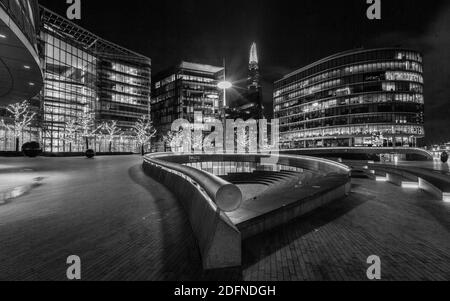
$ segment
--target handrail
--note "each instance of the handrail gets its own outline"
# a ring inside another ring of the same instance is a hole
[[[206,193],[217,206],[220,209],[225,212],[232,212],[238,209],[242,203],[242,192],[238,187],[212,174],[190,167],[179,164],[173,163],[157,159],[160,158],[167,157],[173,155],[169,153],[158,153],[156,154],[150,154],[145,156],[144,161],[150,164],[155,164],[168,169],[184,174],[201,186]]]

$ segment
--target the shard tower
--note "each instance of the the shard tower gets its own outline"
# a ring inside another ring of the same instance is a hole
[[[263,118],[262,92],[262,87],[260,81],[260,72],[258,55],[256,43],[253,43],[250,50],[249,65],[248,81],[247,90],[248,88],[247,97],[248,101],[254,104],[254,109],[256,109],[256,113],[254,117],[259,118]]]
[[[253,92],[261,88],[260,84],[259,63],[258,58],[257,47],[256,43],[253,43],[251,47],[250,53],[249,64],[248,88],[249,92]]]

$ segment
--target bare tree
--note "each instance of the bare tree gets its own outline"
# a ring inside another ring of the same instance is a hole
[[[22,135],[24,130],[31,125],[36,115],[36,113],[31,112],[28,101],[23,102],[10,105],[5,109],[11,114],[14,119],[14,124],[6,124],[4,120],[0,120],[0,126],[4,127],[14,134],[16,141],[16,152],[19,152],[20,138]]]
[[[184,138],[183,131],[181,130],[177,131],[168,131],[166,135],[163,137],[165,152],[166,150],[166,145],[169,145],[172,152],[176,152],[179,151],[180,146],[183,138]]]
[[[137,141],[141,147],[141,154],[144,155],[145,153],[144,148],[145,150],[145,145],[151,143],[151,139],[156,136],[157,131],[156,130],[153,126],[153,124],[149,117],[145,116],[144,114],[135,124],[133,128],[134,133],[136,136]]]
[[[71,119],[65,123],[64,133],[64,137],[63,140],[67,143],[69,144],[69,152],[72,152],[72,146],[77,140],[77,134],[80,128],[80,126],[77,121],[76,119]]]
[[[109,143],[109,151],[111,154],[112,150],[112,143],[114,139],[122,134],[122,130],[117,126],[118,122],[113,120],[114,121],[104,122],[102,125],[102,131],[103,129],[106,133],[106,138]]]
[[[81,131],[81,135],[85,140],[86,150],[90,149],[89,148],[89,140],[93,138],[97,132],[101,129],[101,126],[97,127],[95,127],[95,120],[93,114],[88,112],[84,112],[80,118],[78,122],[80,126]]]
[[[238,131],[237,129],[235,141],[237,145],[237,152],[242,151],[244,154],[250,146],[250,141],[249,136],[245,128],[239,130]]]

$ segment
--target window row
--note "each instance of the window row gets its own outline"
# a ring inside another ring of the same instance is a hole
[[[278,82],[280,85],[284,86],[296,81],[302,80],[313,75],[323,72],[327,70],[335,69],[339,67],[357,63],[375,61],[393,60],[400,61],[411,60],[420,63],[423,61],[422,57],[419,53],[411,51],[390,50],[381,50],[377,49],[377,50],[362,51],[362,52],[343,55],[342,56],[336,55],[336,58],[330,59],[322,63],[310,67],[308,66],[304,68],[305,70],[296,73]]]
[[[324,129],[320,129],[301,131],[294,133],[282,133],[280,137],[280,142],[292,141],[304,138],[323,137],[354,136],[358,136],[367,135],[371,136],[373,133],[378,132],[384,135],[411,135],[422,136],[426,133],[423,126],[396,125],[361,125],[359,126],[352,126],[328,128]]]
[[[367,83],[357,84],[336,89],[320,91],[316,92],[313,94],[302,96],[293,93],[289,96],[296,100],[288,98],[284,99],[283,102],[275,102],[275,107],[280,109],[280,110],[307,103],[321,100],[332,97],[336,97],[349,96],[355,94],[378,92],[410,92],[418,94],[423,94],[423,85],[418,83],[398,82],[374,82],[372,83]]]
[[[275,85],[274,97],[277,97],[283,94],[294,90],[301,89],[306,87],[326,80],[338,78],[338,79],[347,76],[357,74],[361,74],[374,72],[390,70],[407,70],[414,71],[421,74],[423,73],[422,66],[417,63],[406,61],[408,62],[397,62],[394,61],[390,62],[380,62],[368,64],[356,65],[351,66],[340,69],[327,72],[316,76],[309,79],[298,82],[293,84],[285,85],[281,85],[277,82]]]
[[[366,105],[356,105],[349,107],[341,107],[329,108],[324,110],[305,113],[293,115],[287,117],[283,117],[279,118],[281,125],[299,123],[313,120],[317,119],[326,118],[332,117],[339,118],[360,114],[379,113],[393,113],[397,112],[406,113],[423,114],[424,110],[423,105],[418,105],[410,103],[398,103],[394,104],[388,104],[382,105],[378,104]]]
[[[331,108],[345,106],[368,104],[377,103],[400,102],[420,104],[424,104],[424,98],[422,94],[408,94],[404,93],[400,94],[396,93],[388,93],[384,94],[380,93],[368,94],[360,95],[348,98],[349,97],[343,97],[332,99],[314,102],[298,106],[284,108],[284,106],[278,105],[274,107],[275,116],[278,118],[311,112],[325,110]]]
[[[280,132],[290,132],[316,128],[328,127],[355,124],[372,124],[381,123],[398,124],[402,123],[417,124],[423,124],[423,116],[419,113],[401,114],[371,113],[373,114],[368,114],[344,116],[336,116],[319,119],[309,120],[285,126],[280,126]]]

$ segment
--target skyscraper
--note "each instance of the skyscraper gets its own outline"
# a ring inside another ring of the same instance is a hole
[[[264,108],[262,104],[262,87],[260,81],[260,74],[259,61],[256,43],[253,43],[250,50],[248,72],[247,87],[247,91],[243,93],[241,98],[236,101],[235,105],[227,110],[227,118],[234,119],[241,119],[245,120],[252,119],[258,120],[264,118]]]
[[[251,47],[249,61],[249,67],[248,88],[249,92],[253,92],[258,91],[261,87],[260,83],[259,64],[258,56],[257,47],[256,43],[253,43]]]
[[[248,81],[247,92],[245,96],[246,102],[243,106],[243,111],[250,112],[246,114],[250,117],[256,119],[260,119],[264,118],[264,109],[262,99],[262,87],[260,81],[260,74],[259,61],[257,47],[256,43],[253,43],[250,50],[249,63]]]

